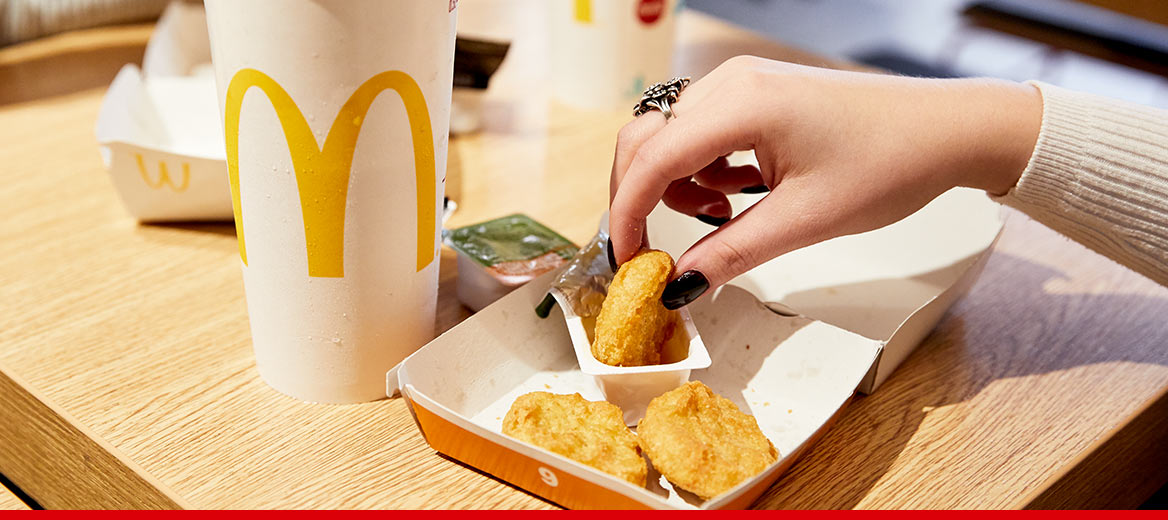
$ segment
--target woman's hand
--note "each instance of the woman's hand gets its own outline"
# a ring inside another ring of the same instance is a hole
[[[872,230],[904,218],[954,186],[970,186],[1001,195],[1014,185],[1029,160],[1041,126],[1042,102],[1037,88],[1004,81],[923,79],[820,69],[749,57],[735,57],[688,87],[672,106],[676,116],[667,123],[659,110],[648,113],[627,124],[619,133],[611,180],[610,230],[614,256],[619,263],[629,259],[646,241],[646,218],[659,201],[676,210],[718,227],[677,259],[676,278],[661,297],[668,308],[677,308],[771,258],[830,238]],[[726,194],[771,191],[752,208],[733,218]],[[760,166],[729,166],[724,157],[737,150],[754,150]]]

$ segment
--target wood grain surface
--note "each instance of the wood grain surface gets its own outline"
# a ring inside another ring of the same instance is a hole
[[[0,510],[25,510],[30,509],[28,505],[18,498],[13,492],[2,486],[0,486]]]
[[[890,379],[872,395],[856,400],[838,424],[762,500],[774,507],[904,507],[1021,508],[1029,505],[1095,507],[1136,507],[1168,479],[1164,443],[1168,410],[1157,404],[1168,384],[1168,320],[1168,291],[1011,211],[1003,234],[979,281]],[[1121,435],[1135,438],[1112,452],[1104,465],[1080,458],[1108,439]],[[1085,485],[1060,486],[1061,479],[1087,470]],[[1137,414],[1161,427],[1158,431],[1127,422]]]
[[[230,224],[138,225],[125,213],[102,166],[92,132],[104,87],[91,83],[117,72],[104,50],[139,56],[147,31],[124,27],[44,40],[0,51],[0,387],[0,470],[45,507],[344,508],[547,508],[550,504],[433,452],[423,441],[401,399],[346,406],[308,405],[277,394],[258,379],[252,358],[234,230]],[[1168,416],[1168,291],[1014,213],[982,277],[923,344],[874,395],[856,399],[826,436],[756,504],[763,507],[923,507],[1132,506],[1168,479],[1165,444]],[[474,1],[460,4],[460,30],[468,34],[514,38],[512,51],[485,101],[486,127],[482,133],[451,140],[449,181],[460,205],[451,227],[521,210],[580,243],[590,236],[607,201],[607,179],[616,132],[630,114],[575,111],[547,101],[542,1]],[[700,76],[731,55],[748,53],[798,62],[842,66],[688,11],[680,20],[677,71]],[[443,251],[438,330],[444,330],[470,315],[454,298],[455,259]],[[94,59],[52,61],[57,53],[79,53]]]

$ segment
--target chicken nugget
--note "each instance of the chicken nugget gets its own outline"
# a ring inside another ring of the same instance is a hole
[[[676,486],[694,493],[704,499],[712,498],[761,472],[778,459],[779,453],[760,429],[754,417],[740,411],[733,402],[714,393],[709,387],[698,381],[692,381],[653,399],[648,406],[645,416],[638,424],[637,433],[640,445],[656,469]]]
[[[661,364],[663,345],[677,320],[672,317],[677,311],[670,311],[663,306],[660,299],[674,267],[673,261],[669,254],[659,250],[642,250],[632,259],[620,266],[611,283],[596,322],[592,354],[599,361],[612,366],[640,366]]]
[[[517,397],[504,418],[502,430],[504,434],[564,456],[642,487],[646,486],[647,464],[642,456],[635,436],[625,425],[621,408],[607,402],[586,401],[580,394],[563,395],[544,392],[533,392]]]

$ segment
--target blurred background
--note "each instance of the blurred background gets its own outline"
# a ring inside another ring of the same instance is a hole
[[[1168,108],[1168,0],[688,0],[688,6],[723,18],[789,44],[822,54],[845,58],[905,74],[925,76],[990,76],[1016,80],[1037,79],[1065,87]]]
[[[1015,80],[1038,79],[1058,85],[1160,107],[1168,107],[1168,1],[1160,0],[687,0],[688,7],[728,20],[774,39],[824,55],[853,60],[903,74],[934,77],[991,76]],[[169,0],[0,0],[0,45],[6,45],[68,30],[144,20],[159,16]]]

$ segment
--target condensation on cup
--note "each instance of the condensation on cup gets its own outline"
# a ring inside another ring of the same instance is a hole
[[[440,215],[447,151],[457,2],[404,0],[327,0],[305,1],[253,0],[207,0],[208,25],[227,148],[229,177],[251,330],[258,370],[264,381],[280,392],[308,402],[355,403],[385,397],[385,372],[433,337],[437,291]]]
[[[647,86],[670,79],[676,19],[681,0],[552,0],[549,10],[551,76],[554,98],[561,103],[578,108],[600,110],[631,110]]]

